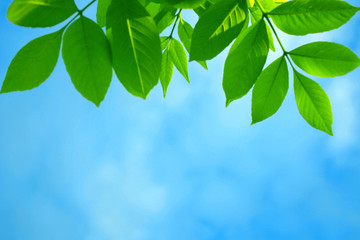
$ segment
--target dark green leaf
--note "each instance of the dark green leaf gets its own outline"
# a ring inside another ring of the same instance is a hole
[[[289,84],[289,77],[287,65],[286,61],[284,56],[282,56],[267,67],[260,75],[254,86],[253,90],[252,99],[252,124],[262,121],[276,113],[279,108],[284,100],[288,90]]]
[[[50,76],[57,63],[60,50],[63,28],[59,31],[43,36],[31,41],[20,50],[12,61],[8,69],[1,91],[3,93],[15,91],[20,91],[29,90],[39,86],[42,83]]]
[[[53,26],[62,22],[68,18],[76,12],[77,8],[73,0],[14,0],[10,6],[8,10],[7,15],[8,19],[13,23],[21,26],[30,27],[48,27]]]
[[[208,9],[216,3],[217,2],[222,0],[207,0],[206,2],[202,4],[198,7],[194,9],[194,11],[199,17],[203,16]]]
[[[70,25],[64,35],[62,54],[66,68],[76,89],[87,99],[91,101],[98,107],[103,100],[110,85],[112,77],[111,50],[107,39],[101,28],[94,21],[82,16]]]
[[[160,40],[157,27],[155,23],[144,7],[138,1],[118,0],[112,2],[108,10],[107,17],[107,33],[111,42],[113,59],[113,66],[116,74],[120,81],[129,92],[134,95],[145,99],[150,91],[158,82],[161,69],[161,56],[162,54]]]
[[[190,54],[190,60],[197,60],[199,61],[212,59],[222,51],[238,36],[246,22],[247,14],[247,7],[245,1],[233,0],[223,0],[213,6],[201,17],[195,27],[192,38]]]
[[[104,27],[106,26],[106,16],[109,5],[110,7],[111,1],[112,0],[98,0],[97,11],[96,15],[97,19],[97,22],[99,26]]]
[[[265,22],[262,20],[244,31],[236,40],[231,48],[225,63],[223,82],[223,87],[226,97],[226,107],[233,101],[242,97],[251,89],[261,72],[266,61],[269,48],[269,46]]]
[[[305,120],[313,127],[317,129],[325,132],[329,134],[329,135],[333,135],[332,128],[332,113],[330,101],[327,95],[320,85],[312,80],[302,75],[295,70],[294,71],[294,86],[296,102],[300,113]]]
[[[200,6],[201,4],[205,3],[206,0],[163,0],[163,2],[170,4],[176,8],[196,8]]]
[[[314,42],[302,46],[290,52],[290,56],[296,65],[306,72],[314,76],[323,77],[332,77],[344,75],[358,67],[360,64],[360,60],[357,55],[352,52],[351,50],[344,46],[339,44],[328,42]]]
[[[297,1],[290,1],[279,6],[269,13],[275,24],[278,28],[286,33],[294,35],[304,35],[312,33],[319,33],[335,29],[345,24],[360,8],[354,7],[345,1],[331,0],[299,0]]]

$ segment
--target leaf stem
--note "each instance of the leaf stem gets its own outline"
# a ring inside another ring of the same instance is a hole
[[[84,8],[80,10],[81,9],[78,9],[78,13],[62,28],[64,29],[72,23],[78,16],[82,16],[82,13],[96,1],[97,0],[93,0],[88,4],[87,4]]]
[[[260,3],[256,0],[256,3],[259,8],[261,11],[263,15],[275,36],[280,46],[283,51],[283,54],[286,58],[292,67],[294,69],[295,69],[293,63],[292,63],[287,51],[286,50],[283,45],[275,29],[275,28],[269,18],[268,15],[263,8]]]
[[[178,13],[176,14],[176,18],[171,32],[169,36],[170,40],[171,39],[174,32],[176,26],[181,14],[182,10],[183,9],[179,9]]]
[[[79,10],[78,9],[79,15],[83,15],[81,14],[97,0],[93,0],[88,4],[83,8],[84,9]]]

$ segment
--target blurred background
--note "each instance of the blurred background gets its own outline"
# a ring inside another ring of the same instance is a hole
[[[208,63],[210,69],[206,72],[198,63],[189,63],[190,86],[176,70],[166,98],[163,98],[160,83],[151,93],[146,101],[132,96],[125,91],[118,80],[114,78],[104,102],[97,108],[78,93],[73,86],[61,58],[52,76],[43,84],[34,90],[0,95],[0,239],[54,239],[87,239],[160,240],[311,239],[360,239],[360,68],[345,76],[332,79],[316,79],[327,92],[332,102],[334,118],[334,138],[310,127],[301,117],[297,110],[291,83],[288,96],[279,112],[264,122],[251,126],[251,93],[225,108],[225,96],[222,89],[222,73],[227,51]],[[16,26],[7,21],[6,12],[11,0],[1,0],[0,5],[0,80],[4,79],[8,65],[19,49],[32,39],[59,29],[29,29]],[[348,24],[332,32],[302,37],[280,36],[288,51],[310,41],[333,41],[346,45],[360,56],[360,16],[358,13]],[[183,18],[194,25],[196,18],[190,11],[184,11]],[[277,45],[278,52],[269,54],[268,64],[282,53]],[[95,17],[95,4],[84,15]],[[77,1],[79,7],[86,5],[88,1]],[[357,0],[347,1],[358,6]]]

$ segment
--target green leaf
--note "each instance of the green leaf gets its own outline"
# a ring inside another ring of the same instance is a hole
[[[172,7],[168,5],[164,5],[151,2],[146,6],[146,8],[149,13],[153,18],[155,23],[157,26],[160,33],[164,31],[167,27],[171,25],[175,18],[175,16],[177,9]]]
[[[255,2],[255,0],[247,0],[248,7],[250,8],[254,6]]]
[[[170,4],[176,8],[190,8],[190,9],[199,7],[201,4],[205,3],[206,0],[162,0],[165,2],[169,4]]]
[[[276,113],[281,106],[284,100],[288,90],[289,84],[289,77],[287,65],[284,55],[275,61],[266,68],[260,75],[254,86],[253,90],[252,99],[252,124],[262,121]]]
[[[85,17],[81,16],[79,19],[72,23],[64,34],[62,54],[66,68],[76,89],[82,94],[82,96],[91,101],[97,106],[102,102],[110,85],[112,77],[112,73],[111,52],[109,43],[102,29],[93,21]]]
[[[273,1],[275,0],[257,0],[258,2],[264,10],[265,12],[269,12],[276,8],[278,5]]]
[[[106,16],[109,5],[110,7],[111,1],[112,0],[98,0],[97,11],[96,16],[98,25],[101,27],[105,27],[106,25]]]
[[[107,33],[112,47],[113,65],[116,74],[123,86],[132,94],[145,99],[151,90],[158,82],[161,69],[161,57],[162,53],[161,49],[160,40],[157,27],[155,23],[144,7],[138,1],[118,0],[112,2],[108,10],[107,17]]]
[[[299,0],[297,1],[289,1],[279,6],[269,13],[275,24],[279,29],[286,33],[294,35],[304,35],[312,33],[320,33],[338,28],[347,22],[360,8],[354,7],[345,1],[331,0]]]
[[[262,19],[263,15],[262,11],[260,9],[257,5],[255,5],[250,9],[251,15],[251,21],[254,25],[254,23],[259,21]],[[266,24],[266,29],[268,34],[269,44],[270,49],[274,52],[276,51],[273,37],[272,32],[268,24]]]
[[[331,106],[330,101],[327,95],[320,85],[312,80],[302,75],[294,69],[294,86],[296,102],[300,113],[305,120],[313,127],[324,132],[328,133],[329,135],[333,135],[332,128],[332,122],[333,122]]]
[[[292,59],[296,65],[309,74],[320,77],[330,77],[341,76],[346,74],[350,72],[356,68],[360,65],[360,60],[357,55],[352,52],[351,50],[344,46],[336,43],[326,42],[314,42],[302,46],[293,50],[289,53]]]
[[[181,43],[177,40],[175,39],[171,39],[169,43],[168,47],[172,61],[178,70],[184,77],[188,82],[190,82],[189,78],[188,69],[187,56],[184,48]]]
[[[188,53],[190,52],[191,41],[193,32],[193,29],[190,24],[185,21],[181,18],[178,26],[178,34],[180,39]],[[206,61],[198,61],[198,63],[202,65],[206,70],[208,70]]]
[[[194,8],[194,11],[199,17],[203,16],[208,9],[215,4],[215,2],[207,0],[207,1],[199,6],[200,7]]]
[[[73,0],[14,0],[8,9],[7,16],[10,22],[20,26],[29,27],[48,27],[56,25],[62,22],[68,18],[76,12],[77,8]]]
[[[165,36],[161,37],[160,36],[161,48],[163,52],[166,48],[169,42],[170,38],[168,37],[163,37]]]
[[[9,67],[4,81],[2,86],[1,93],[29,90],[39,86],[42,83],[51,75],[57,63],[60,50],[63,29],[59,30],[59,31],[43,36],[31,41],[18,52],[12,61]]]
[[[269,48],[265,22],[262,20],[253,25],[240,34],[240,35],[236,40],[231,48],[225,63],[223,81],[223,87],[226,97],[226,107],[233,101],[242,97],[251,89],[261,72],[266,61]]]
[[[232,0],[223,0],[213,6],[200,18],[194,29],[191,45],[190,56],[190,60],[208,60],[213,58],[226,48],[240,33],[244,25],[248,21],[245,21],[247,17],[247,10],[246,1]]]
[[[162,67],[160,75],[160,80],[163,90],[164,97],[166,97],[166,95],[167,89],[171,81],[174,69],[174,64],[172,60],[172,58],[170,54],[169,48],[167,48],[164,52],[162,56]]]

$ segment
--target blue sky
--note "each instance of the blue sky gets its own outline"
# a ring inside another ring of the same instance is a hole
[[[196,63],[190,63],[190,85],[176,72],[168,91],[167,98],[163,99],[160,84],[153,90],[146,101],[133,97],[125,91],[118,80],[114,78],[105,100],[99,109],[82,97],[73,86],[61,59],[51,77],[39,87],[31,91],[0,95],[0,239],[79,239],[168,240],[303,239],[360,239],[360,69],[345,76],[332,79],[316,79],[326,90],[332,102],[334,117],[334,138],[310,127],[299,115],[291,89],[279,113],[264,122],[251,126],[251,94],[225,108],[225,97],[221,87],[223,63],[226,57],[225,53],[209,62],[209,72]],[[29,41],[55,29],[27,29],[15,26],[6,20],[6,10],[11,0],[2,0],[0,4],[0,78],[4,79],[7,67],[18,50]],[[298,38],[280,34],[286,48],[290,49],[311,41],[333,41],[344,44],[360,56],[360,18],[358,14],[343,28],[329,33]],[[185,12],[183,18],[193,23],[194,16]],[[274,60],[278,53],[270,56],[268,61]],[[87,14],[94,17],[94,7]]]

